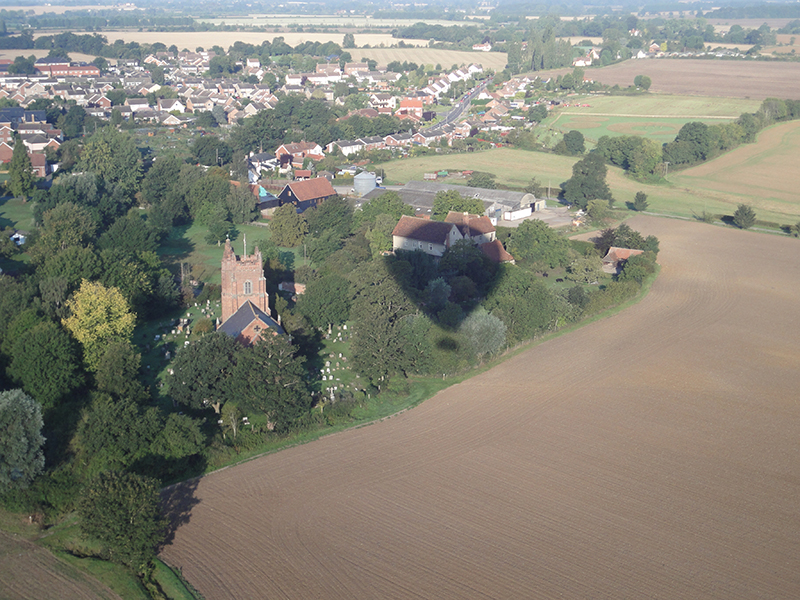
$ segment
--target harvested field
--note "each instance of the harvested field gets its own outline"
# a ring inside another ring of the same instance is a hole
[[[96,600],[119,599],[120,597],[103,584],[58,559],[46,550],[19,537],[0,532],[0,596],[5,600],[25,600],[34,598],[38,600]]]
[[[772,97],[800,99],[800,64],[779,62],[664,59],[631,60],[599,69],[588,69],[586,75],[605,84],[626,86],[631,85],[635,76],[639,74],[648,75],[652,80],[651,91],[664,93],[709,96],[738,97],[762,99]]]
[[[796,503],[800,492],[800,406],[796,400],[800,379],[800,355],[795,326],[800,285],[797,240],[680,221],[638,216],[630,226],[661,238],[661,275],[646,298],[624,312],[540,344],[394,418],[274,454],[203,478],[194,492],[197,503],[162,554],[207,598],[506,598],[794,599],[800,587],[800,531]]]
[[[10,59],[12,60],[18,56],[28,57],[32,55],[38,58],[36,59],[45,57],[49,54],[49,50],[33,49],[13,49],[9,50],[0,50],[0,59]],[[90,62],[97,58],[93,55],[89,55],[75,52],[70,52],[69,55],[72,60]],[[115,59],[110,59],[109,63],[116,63]]]
[[[586,69],[586,76],[605,84],[626,87],[632,85],[634,77],[641,74],[652,78],[651,92],[681,95],[716,96],[762,100],[768,97],[800,99],[800,63],[733,60],[728,61],[694,59],[646,59],[642,60],[629,60],[607,67]],[[543,78],[573,71],[567,68],[534,73]]]
[[[797,198],[800,187],[800,171],[798,167],[800,152],[800,122],[793,121],[766,129],[760,133],[756,144],[744,145],[716,159],[676,174],[671,178],[677,185],[703,192],[711,191],[728,196],[732,204],[740,202],[749,203],[756,189],[758,198],[757,206],[767,211],[800,217],[800,203]]]

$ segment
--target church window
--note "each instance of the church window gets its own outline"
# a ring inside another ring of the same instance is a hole
[[[252,282],[250,281],[245,281],[244,284],[244,294],[252,294]]]

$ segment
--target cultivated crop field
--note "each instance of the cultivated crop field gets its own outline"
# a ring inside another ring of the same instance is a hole
[[[603,68],[586,70],[586,76],[609,85],[630,86],[636,75],[648,75],[652,80],[651,91],[664,93],[684,95],[715,96],[761,99],[769,97],[800,99],[800,63],[753,61],[736,61],[675,59],[646,59],[642,60],[630,60]]]
[[[757,144],[744,145],[716,159],[678,173],[670,178],[677,186],[689,188],[703,194],[715,194],[726,197],[732,204],[749,203],[768,212],[796,216],[792,223],[800,219],[800,200],[798,193],[800,186],[800,122],[793,121],[761,131]]]
[[[624,312],[540,344],[396,417],[214,473],[197,482],[191,514],[162,553],[206,598],[598,598],[707,599],[796,598],[800,583],[800,537],[796,501],[800,491],[800,405],[795,401],[800,381],[800,350],[792,324],[800,291],[799,240],[686,222],[638,216],[630,226],[661,239],[661,273],[647,297]]]
[[[0,532],[0,589],[5,600],[24,600],[32,598],[39,600],[61,600],[65,599],[86,600],[108,600],[121,598],[111,589],[73,567],[58,559],[48,551],[19,537]]]

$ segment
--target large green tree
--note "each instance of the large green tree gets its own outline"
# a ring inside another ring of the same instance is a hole
[[[9,178],[7,186],[12,195],[16,197],[24,197],[30,195],[34,187],[34,179],[31,161],[26,147],[18,136],[15,142],[11,160],[9,167]]]
[[[169,379],[169,394],[177,402],[195,409],[213,408],[218,412],[221,406],[232,397],[231,386],[231,375],[236,363],[237,355],[241,348],[233,338],[222,332],[214,332],[179,350],[173,362]]]
[[[304,359],[296,354],[296,349],[285,336],[265,336],[256,344],[240,351],[232,377],[234,394],[238,408],[249,413],[259,412],[267,415],[277,432],[284,432],[296,425],[307,412],[311,403],[311,396],[307,385],[308,375],[303,366]]]
[[[556,268],[568,264],[570,259],[570,251],[569,242],[565,237],[542,221],[537,219],[524,221],[518,228],[514,229],[507,244],[508,251],[518,260],[528,260],[537,265],[543,267]]]
[[[749,229],[755,224],[756,218],[756,213],[750,205],[740,204],[734,214],[733,219],[734,224],[741,229]]]
[[[378,259],[362,265],[351,274],[355,295],[351,309],[351,318],[354,322],[352,343],[353,367],[361,374],[380,387],[391,374],[409,371],[411,367],[400,334],[402,327],[402,319],[413,312],[413,303],[404,289],[397,274],[392,271],[389,259]]]
[[[119,186],[124,194],[130,196],[139,190],[142,177],[142,166],[141,156],[132,137],[126,133],[119,131],[113,127],[109,126],[98,129],[86,142],[81,157],[79,166],[82,170],[92,172],[98,175],[107,182]]]
[[[281,247],[294,247],[300,244],[303,238],[308,231],[308,226],[303,215],[297,213],[296,208],[291,204],[285,204],[274,211],[270,223],[270,230],[272,233],[272,241],[277,245]]]
[[[613,196],[605,180],[607,171],[603,156],[597,152],[592,152],[573,165],[573,176],[562,185],[564,197],[570,204],[574,204],[581,208],[586,209],[589,201],[597,199],[612,200]]]
[[[501,265],[495,286],[489,294],[483,304],[487,311],[498,317],[505,323],[509,342],[519,342],[529,339],[538,333],[545,331],[551,327],[555,318],[555,304],[552,294],[537,276],[530,272],[511,265]]]
[[[92,480],[83,493],[79,504],[80,526],[83,533],[102,542],[103,554],[111,560],[126,565],[139,574],[148,571],[155,556],[156,547],[164,538],[166,525],[159,515],[159,486],[157,480],[130,473],[113,471],[100,474]]]
[[[46,408],[54,407],[59,401],[67,397],[83,384],[83,373],[80,367],[80,358],[74,342],[64,330],[52,321],[43,320],[17,337],[13,345],[8,372],[14,381],[21,385],[23,389]]]
[[[446,191],[440,191],[435,195],[432,210],[432,219],[443,221],[450,211],[459,212],[467,212],[471,214],[484,215],[485,208],[481,200],[473,197],[463,197],[460,192],[453,190],[448,190]]]
[[[298,298],[297,310],[307,317],[314,327],[323,328],[333,324],[343,323],[349,318],[350,306],[350,281],[337,274],[331,274],[314,279],[307,284],[306,291]]]
[[[19,389],[0,392],[0,493],[27,487],[43,469],[45,460],[42,449],[45,439],[41,433],[43,423],[40,404]]]

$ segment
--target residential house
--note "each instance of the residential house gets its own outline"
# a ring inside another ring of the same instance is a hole
[[[496,230],[490,219],[484,215],[472,215],[465,212],[463,213],[450,211],[446,217],[445,222],[455,224],[458,228],[460,233],[464,239],[469,239],[474,245],[480,245],[492,242],[496,239]]]
[[[325,158],[322,147],[318,144],[311,142],[300,142],[294,143],[283,144],[276,149],[275,153],[282,165],[290,162],[294,168],[302,168],[304,160],[308,158],[314,161],[318,161]]]
[[[292,204],[296,207],[298,213],[301,213],[307,209],[321,205],[324,201],[337,195],[331,183],[325,177],[317,177],[317,178],[288,183],[278,195],[281,205]]]
[[[441,257],[454,243],[463,238],[455,224],[402,215],[392,233],[393,245],[393,251],[403,250],[410,251],[419,250],[434,257]]]

